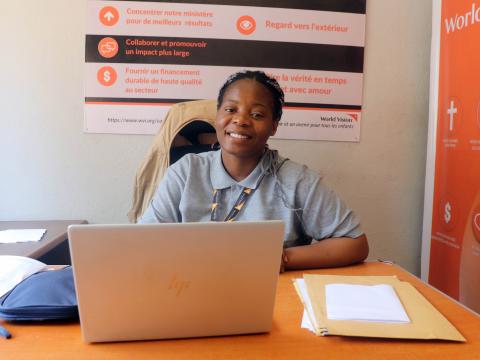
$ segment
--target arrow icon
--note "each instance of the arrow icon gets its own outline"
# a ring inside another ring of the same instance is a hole
[[[105,14],[104,15],[104,19],[105,17],[107,21],[110,22],[111,22],[114,17],[115,19],[115,15],[111,13],[113,12],[109,11]]]
[[[117,23],[120,18],[120,15],[118,11],[115,7],[111,6],[106,6],[101,9],[99,13],[99,20],[103,25],[108,26],[113,26]]]

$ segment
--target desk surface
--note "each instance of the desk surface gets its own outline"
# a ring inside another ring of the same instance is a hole
[[[31,242],[8,244],[0,244],[0,255],[12,255],[23,256],[37,259],[67,239],[67,227],[72,224],[81,224],[87,222],[84,220],[51,220],[49,221],[0,221],[0,230],[13,229],[32,229],[36,228],[47,229],[46,233],[40,241],[36,242]]]
[[[466,343],[439,341],[372,339],[334,336],[319,337],[300,327],[303,308],[296,294],[291,279],[299,277],[305,272],[287,272],[280,276],[274,315],[273,330],[267,334],[190,339],[98,344],[86,344],[82,342],[79,323],[57,324],[12,324],[0,321],[15,336],[9,340],[0,340],[0,359],[29,359],[33,358],[64,359],[137,359],[150,358],[173,359],[303,359],[403,359],[480,359],[480,317],[469,311],[397,266],[380,263],[366,263],[359,265],[342,268],[308,271],[304,273],[351,275],[397,275],[399,279],[409,281],[449,320],[454,324],[467,340]]]

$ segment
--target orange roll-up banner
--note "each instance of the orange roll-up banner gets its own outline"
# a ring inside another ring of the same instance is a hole
[[[434,182],[429,266],[428,279],[429,283],[480,313],[480,2],[471,0],[441,0],[439,65],[438,72],[438,97],[436,127]]]

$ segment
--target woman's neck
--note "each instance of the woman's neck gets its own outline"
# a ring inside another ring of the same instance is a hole
[[[249,176],[251,172],[255,169],[259,162],[262,157],[262,155],[255,158],[240,158],[226,153],[222,151],[222,162],[225,169],[234,180],[239,181],[244,179]]]

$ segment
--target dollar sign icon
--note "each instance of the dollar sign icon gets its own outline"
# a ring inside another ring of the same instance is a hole
[[[104,80],[106,83],[110,82],[111,78],[110,70],[109,72],[108,70],[104,72]]]
[[[451,220],[451,206],[449,202],[448,201],[445,205],[444,218],[446,224],[448,224]]]
[[[97,79],[100,84],[104,86],[111,86],[116,82],[117,78],[117,73],[113,67],[109,66],[105,66],[101,68],[100,68],[97,73]]]

